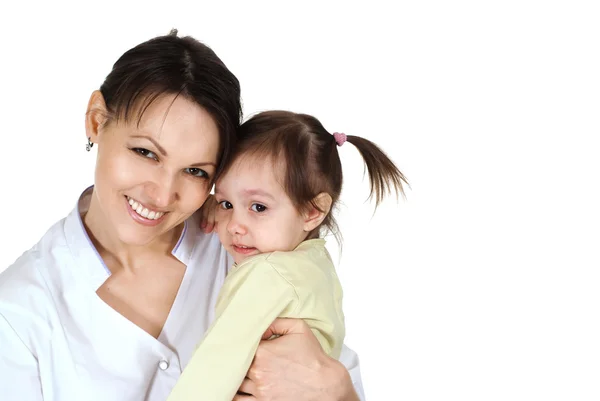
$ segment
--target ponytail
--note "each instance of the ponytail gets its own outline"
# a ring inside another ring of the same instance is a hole
[[[405,197],[404,187],[402,183],[409,185],[407,179],[388,156],[374,143],[366,139],[356,136],[346,135],[345,140],[355,146],[361,155],[365,164],[369,176],[370,186],[370,192],[368,200],[375,198],[375,205],[378,206],[386,195],[394,193],[397,199],[400,194]]]

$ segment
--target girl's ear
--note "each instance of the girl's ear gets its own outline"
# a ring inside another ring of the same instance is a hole
[[[308,211],[304,213],[304,226],[303,230],[306,232],[310,232],[319,226],[330,212],[332,204],[332,197],[327,193],[322,192],[314,198],[312,203],[318,207],[314,207],[312,204]]]

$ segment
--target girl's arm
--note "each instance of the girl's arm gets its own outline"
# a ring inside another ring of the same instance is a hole
[[[270,264],[259,258],[245,264],[229,275],[221,290],[216,308],[216,317],[192,357],[170,395],[168,401],[208,400],[215,401],[231,401],[244,377],[251,363],[262,335],[276,317],[289,306],[297,305],[297,297],[293,288]]]

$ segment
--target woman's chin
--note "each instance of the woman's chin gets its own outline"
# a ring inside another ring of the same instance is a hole
[[[124,233],[119,235],[120,242],[125,245],[132,246],[145,246],[153,242],[159,236],[155,235],[136,235],[132,233]]]
[[[121,243],[125,245],[134,246],[145,246],[151,243],[157,239],[165,233],[164,229],[158,229],[158,227],[123,227],[123,226],[118,229],[118,237]]]

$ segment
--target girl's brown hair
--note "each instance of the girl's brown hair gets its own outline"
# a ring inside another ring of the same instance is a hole
[[[319,121],[313,116],[285,111],[268,111],[257,114],[241,125],[239,130],[237,148],[233,158],[250,156],[265,160],[271,160],[282,178],[282,184],[287,194],[299,211],[305,211],[311,207],[322,211],[314,201],[316,196],[324,192],[332,197],[332,210],[338,201],[341,193],[343,177],[337,142],[332,134],[327,131]],[[400,194],[404,195],[403,182],[408,185],[406,178],[384,152],[377,145],[362,137],[347,135],[346,140],[357,148],[365,163],[370,182],[370,194],[368,199],[375,198],[376,208],[386,194],[395,193],[397,198]],[[326,226],[340,240],[337,224],[332,214],[328,212],[322,224],[310,233],[308,238],[318,238],[321,226]]]

